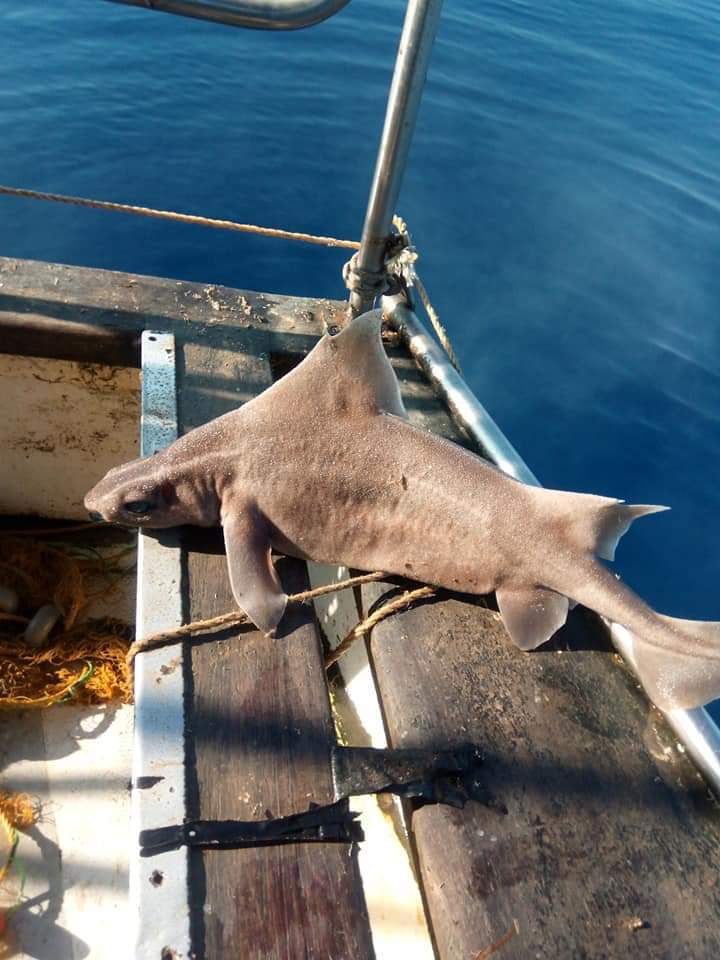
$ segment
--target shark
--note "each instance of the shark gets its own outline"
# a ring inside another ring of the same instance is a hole
[[[371,311],[349,322],[339,334],[326,334],[294,369],[240,408],[186,433],[161,452],[111,469],[88,493],[83,503],[93,519],[156,530],[181,525],[222,526],[231,586],[236,602],[260,630],[273,636],[285,612],[287,597],[273,564],[272,552],[369,571],[379,570],[464,594],[493,594],[509,637],[526,652],[550,640],[565,622],[570,607],[579,603],[632,632],[635,666],[650,698],[663,709],[696,707],[720,695],[720,623],[681,620],[655,612],[602,562],[614,560],[617,543],[636,519],[668,508],[656,505],[634,505],[609,497],[527,486],[468,449],[413,425],[407,417],[397,380],[382,343],[380,311]]]

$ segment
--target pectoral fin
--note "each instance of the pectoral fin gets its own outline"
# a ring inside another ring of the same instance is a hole
[[[548,640],[566,621],[569,604],[567,597],[555,592],[539,588],[525,588],[504,587],[497,590],[496,595],[499,610],[508,633],[517,646],[526,651],[537,647]]]
[[[273,634],[285,612],[287,600],[271,559],[271,547],[266,523],[253,506],[241,508],[233,505],[222,512],[222,522],[230,580],[234,597],[238,605],[259,629],[268,634]]]

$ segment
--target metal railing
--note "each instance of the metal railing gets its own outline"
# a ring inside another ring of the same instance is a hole
[[[385,271],[385,255],[415,126],[431,52],[441,13],[443,0],[409,0],[396,60],[366,213],[359,252],[353,259],[352,270],[346,278],[350,291],[350,306],[353,317],[372,308],[383,287]],[[328,18],[345,6],[350,0],[113,0],[118,2],[240,26],[263,29],[294,29],[312,25]]]
[[[231,25],[255,29],[292,30],[312,26],[329,18],[348,4],[350,0],[112,0],[121,3]]]

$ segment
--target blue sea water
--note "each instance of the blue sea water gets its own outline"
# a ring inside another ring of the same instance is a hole
[[[459,353],[469,383],[545,485],[672,505],[673,511],[637,523],[617,554],[624,578],[660,610],[678,616],[720,620],[718,523],[720,456],[720,8],[707,0],[552,0],[544,5],[520,0],[447,0],[399,206],[421,252],[420,270]],[[290,35],[243,31],[94,0],[4,0],[0,14],[0,182],[353,238],[358,238],[405,4],[399,0],[355,0],[331,22]],[[0,254],[63,262],[305,295],[342,297],[342,252],[0,197]]]

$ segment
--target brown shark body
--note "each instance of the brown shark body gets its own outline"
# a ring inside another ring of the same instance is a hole
[[[238,604],[263,631],[274,631],[283,615],[287,599],[272,564],[271,549],[297,557],[398,574],[457,591],[476,594],[496,592],[499,609],[511,638],[523,649],[530,650],[549,639],[565,621],[570,600],[582,604],[633,631],[636,664],[649,695],[663,708],[696,706],[720,695],[720,624],[678,621],[654,612],[595,558],[614,559],[614,547],[636,517],[666,508],[657,506],[632,506],[609,498],[530,487],[510,478],[483,459],[450,442],[414,427],[407,421],[395,377],[381,343],[379,313],[369,313],[352,322],[340,335],[324,338],[292,372],[245,406],[186,434],[161,453],[114,469],[86,496],[85,507],[109,520],[157,529],[185,523],[223,526],[232,588]]]

